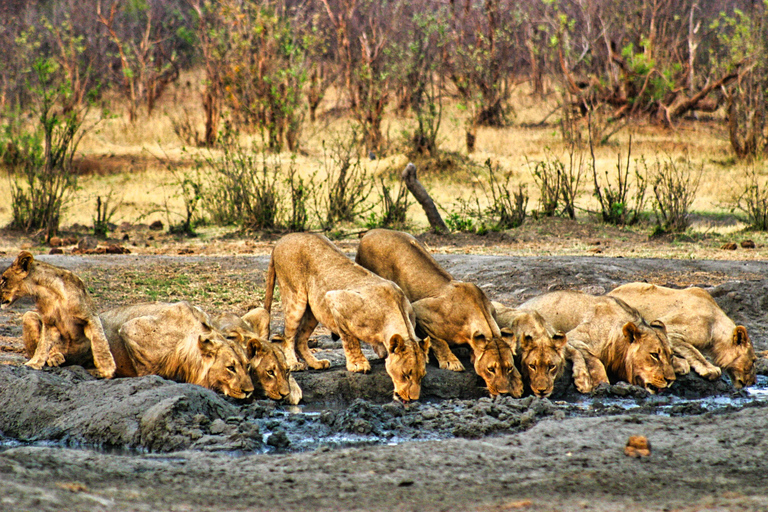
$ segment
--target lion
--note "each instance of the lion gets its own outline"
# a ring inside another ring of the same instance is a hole
[[[629,283],[613,290],[608,295],[622,299],[636,309],[644,316],[659,319],[665,323],[669,340],[675,353],[686,360],[694,371],[703,377],[714,380],[720,377],[722,368],[728,373],[736,389],[755,384],[756,378],[755,364],[756,356],[745,326],[737,326],[720,308],[709,293],[700,288],[694,287],[678,290],[645,283]],[[702,352],[712,358],[714,365],[705,359]]]
[[[245,314],[242,318],[232,313],[225,313],[212,318],[212,324],[218,330],[230,341],[240,344],[249,354],[253,354],[248,364],[250,376],[254,385],[259,386],[266,396],[275,400],[281,400],[292,405],[298,404],[303,395],[300,387],[291,374],[287,364],[285,356],[277,343],[268,341],[270,317],[264,308],[254,308]]]
[[[209,316],[199,309],[184,301],[176,303],[164,303],[142,304],[114,309],[101,314],[104,329],[117,365],[116,376],[129,377],[157,375],[179,382],[196,384],[238,399],[246,398],[252,394],[254,387],[247,371],[248,355],[240,345],[229,341],[219,332],[213,328]]]
[[[643,387],[650,393],[654,393],[672,384],[676,378],[672,362],[672,352],[663,322],[656,320],[649,325],[638,312],[623,301],[614,297],[596,296],[570,291],[556,291],[536,297],[520,305],[520,309],[537,311],[555,329],[566,332],[568,343],[583,354],[587,362],[593,386],[606,382],[624,381]],[[599,360],[599,364],[592,364],[591,356]]]
[[[104,378],[112,378],[115,373],[115,363],[93,302],[80,278],[70,271],[36,260],[30,252],[22,250],[11,265],[0,275],[0,305],[4,309],[10,306],[21,297],[30,296],[34,298],[37,310],[25,313],[22,318],[25,353],[29,360],[24,364],[35,369],[41,369],[44,365],[53,366],[68,365],[95,366],[96,374]]]
[[[379,277],[353,262],[325,237],[313,234],[297,233],[284,236],[274,247],[267,272],[264,308],[270,313],[275,283],[279,283],[285,320],[283,348],[291,370],[304,368],[296,356],[301,357],[313,369],[329,368],[329,360],[317,360],[309,350],[308,339],[319,321],[341,337],[349,372],[370,372],[370,364],[361,351],[360,340],[369,343],[380,357],[385,357],[385,367],[394,384],[394,394],[405,401],[419,399],[421,382],[426,373],[426,356],[430,343],[429,338],[418,339],[413,328],[413,309],[400,288],[395,284]]]
[[[582,354],[567,344],[567,336],[561,331],[555,331],[538,312],[530,310],[522,310],[508,307],[494,301],[492,305],[494,309],[494,316],[499,326],[511,329],[515,336],[521,374],[531,393],[538,397],[549,397],[553,391],[555,382],[563,375],[566,361],[570,360],[573,365],[573,376],[577,391],[588,392],[592,390],[592,383]]]
[[[424,247],[413,237],[406,233],[382,229],[374,229],[365,234],[360,242],[356,258],[356,262],[376,274],[397,284],[411,302],[416,318],[417,329],[430,337],[433,353],[440,367],[455,371],[462,371],[464,367],[448,346],[468,344],[472,351],[472,361],[477,374],[483,378],[491,395],[511,393],[515,398],[523,394],[522,379],[514,364],[514,342],[512,332],[507,329],[501,330],[494,319],[491,303],[481,289],[474,284],[456,280],[440,266]]]

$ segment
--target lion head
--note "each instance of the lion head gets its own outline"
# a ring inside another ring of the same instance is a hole
[[[219,332],[204,325],[204,332],[198,337],[198,347],[203,360],[202,373],[197,379],[191,379],[190,382],[194,382],[234,398],[243,399],[249,396],[253,392],[254,387],[246,369],[248,360],[245,352],[239,344],[230,342]]]
[[[254,330],[260,327],[245,319],[253,317],[254,313],[264,311],[261,307],[256,309],[241,318],[231,313],[225,313],[213,319],[214,324],[229,341],[245,349],[248,361],[247,365],[251,379],[256,387],[260,388],[269,399],[282,400],[289,396],[291,392],[289,383],[290,373],[284,354],[276,343],[284,341],[277,335],[272,344]],[[268,326],[269,319],[268,315],[266,321]]]
[[[567,340],[566,335],[558,331],[551,336],[546,332],[538,335],[526,333],[520,336],[521,360],[521,371],[524,381],[528,383],[531,392],[538,397],[549,397],[554,389],[554,383],[562,374],[565,367],[565,357],[564,350]]]
[[[521,376],[514,364],[514,353],[510,347],[510,343],[501,338],[494,337],[488,340],[480,333],[475,333],[474,338],[474,344],[476,348],[472,355],[472,360],[476,373],[485,381],[488,391],[491,396],[502,394],[511,394],[518,397],[522,395],[523,388]],[[507,334],[505,329],[501,334]]]
[[[731,340],[719,343],[714,347],[715,359],[714,363],[718,366],[725,369],[729,376],[735,388],[740,389],[746,386],[754,385],[756,381],[756,371],[755,367],[756,357],[752,343],[744,326],[736,326],[733,332]]]
[[[23,284],[25,279],[28,276],[34,260],[32,254],[27,251],[21,251],[14,262],[0,276],[0,308],[4,309],[9,307],[20,298],[28,294]]]
[[[622,334],[626,343],[626,350],[624,361],[625,380],[631,383],[644,388],[650,393],[655,393],[672,384],[675,379],[675,374],[672,364],[672,352],[667,338],[664,324],[656,319],[649,326],[643,322],[627,322],[622,329]]]
[[[419,341],[405,340],[400,334],[395,334],[390,338],[387,350],[388,354],[385,360],[385,367],[394,384],[395,398],[399,398],[406,402],[419,399],[422,379],[426,374],[426,359],[430,344],[429,336]]]

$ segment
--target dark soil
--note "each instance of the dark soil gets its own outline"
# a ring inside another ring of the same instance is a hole
[[[590,396],[577,395],[565,376],[551,399],[487,397],[474,373],[452,373],[429,366],[421,402],[407,406],[391,401],[392,385],[378,360],[369,376],[346,373],[340,346],[322,328],[315,337],[318,351],[333,361],[330,371],[296,373],[306,399],[301,407],[287,407],[264,399],[241,404],[196,386],[176,384],[157,377],[101,381],[78,367],[34,371],[22,366],[20,315],[33,306],[28,300],[0,313],[0,385],[0,428],[4,449],[0,453],[0,510],[263,510],[768,510],[768,442],[764,432],[768,416],[764,376],[759,376],[759,391],[734,393],[726,380],[710,383],[691,375],[678,381],[670,391],[656,397],[628,384],[603,387]],[[760,261],[717,261],[576,257],[436,256],[455,277],[478,283],[491,298],[513,305],[548,290],[570,288],[601,294],[624,282],[640,280],[675,286],[694,284],[706,287],[730,316],[747,327],[758,352],[767,351],[768,263]],[[102,308],[152,299],[173,301],[184,297],[214,312],[230,309],[240,312],[260,302],[267,256],[232,257],[121,256],[43,256],[45,260],[81,274]],[[647,436],[652,452],[646,459],[624,456],[624,446],[631,435]],[[759,374],[768,375],[768,361],[760,359]],[[279,313],[273,323],[273,331],[282,328]],[[10,256],[0,260],[2,269],[11,262]],[[156,286],[160,274],[171,277]]]

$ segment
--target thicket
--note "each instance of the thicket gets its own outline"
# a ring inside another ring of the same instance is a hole
[[[187,142],[227,152],[227,130],[261,135],[263,152],[301,151],[304,123],[314,118],[329,86],[343,93],[338,105],[348,111],[359,128],[358,154],[376,157],[393,149],[381,125],[385,110],[405,117],[412,123],[406,138],[410,153],[435,157],[440,153],[438,132],[446,99],[461,105],[467,152],[473,152],[478,126],[502,126],[515,120],[510,94],[522,81],[530,81],[534,96],[559,91],[566,136],[586,131],[592,144],[604,144],[631,119],[643,119],[671,128],[682,116],[724,108],[731,145],[737,158],[757,158],[766,152],[765,91],[768,86],[768,13],[764,2],[728,0],[722,2],[626,0],[535,0],[527,3],[511,0],[209,0],[56,0],[49,2],[0,2],[0,114],[6,135],[15,141],[4,149],[5,166],[17,178],[24,176],[31,185],[15,189],[15,224],[30,230],[42,223],[53,233],[65,195],[54,191],[53,213],[42,211],[31,190],[47,179],[32,174],[66,168],[82,131],[82,109],[107,91],[121,95],[129,122],[160,115],[156,106],[183,69],[202,68],[199,99],[204,115],[204,133],[195,133],[195,119],[177,119],[175,129]],[[222,223],[236,213],[240,223],[252,227],[286,225],[305,230],[313,218],[322,225],[360,215],[360,205],[335,204],[333,186],[346,190],[354,162],[323,193],[309,194],[310,183],[296,173],[277,176],[268,158],[255,163],[268,197],[271,186],[288,187],[291,207],[265,204],[266,197],[241,207],[252,212],[208,212]],[[575,200],[582,183],[586,150],[583,145],[568,156],[532,164],[544,197],[540,213],[575,216]],[[592,169],[604,220],[616,223],[633,223],[638,215],[627,188],[628,178],[641,176],[627,162],[618,164],[615,184],[599,183]],[[17,122],[19,114],[41,105],[33,64],[42,61],[54,64],[57,81],[70,91],[55,96],[47,121],[37,117],[42,128]],[[50,160],[44,127],[52,118],[56,127],[77,126],[60,164]],[[492,203],[509,202],[493,216],[513,225],[524,191],[498,196],[505,175],[496,175],[496,185],[486,185]],[[387,188],[379,191],[396,211],[403,208]],[[655,197],[661,223],[668,224],[669,209]],[[71,190],[75,183],[63,172],[56,174],[64,190]],[[226,184],[238,177],[232,168],[219,176]],[[319,219],[315,195],[328,203]],[[34,151],[21,166],[16,154]],[[231,190],[208,194],[238,194],[239,184]],[[43,186],[59,191],[59,181]],[[44,149],[34,149],[36,137]]]

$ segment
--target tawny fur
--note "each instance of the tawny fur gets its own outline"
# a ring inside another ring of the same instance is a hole
[[[721,368],[727,371],[736,389],[754,384],[756,377],[755,366],[756,356],[745,327],[736,325],[722,310],[706,290],[695,287],[678,290],[646,283],[630,283],[612,290],[609,295],[622,299],[636,309],[646,318],[657,318],[666,324],[668,338],[675,353],[687,360],[691,368],[705,378],[715,379],[721,376]],[[702,353],[712,359],[714,366],[706,360]]]
[[[242,347],[225,339],[221,333],[212,328],[210,320],[204,312],[186,302],[142,304],[115,309],[101,314],[103,325],[117,364],[117,376],[130,377],[154,374],[179,382],[197,384],[235,398],[245,398],[253,392],[253,384],[246,370],[248,358]]]
[[[459,371],[465,369],[448,346],[466,344],[472,349],[474,368],[485,381],[491,395],[508,393],[520,397],[523,391],[522,379],[514,364],[514,345],[513,334],[507,330],[502,332],[494,319],[491,303],[481,289],[474,284],[456,280],[440,266],[418,240],[406,233],[382,229],[368,231],[361,239],[356,258],[356,262],[380,276],[396,283],[403,291],[412,304],[416,317],[417,329],[430,337],[432,350],[441,368]]]
[[[229,340],[238,344],[248,353],[250,358],[248,366],[251,379],[257,389],[270,399],[280,400],[293,405],[298,404],[304,394],[291,374],[285,357],[280,346],[281,338],[271,341],[267,339],[269,328],[269,315],[264,308],[255,308],[245,314],[242,318],[232,313],[225,313],[212,318],[212,324],[218,330]]]
[[[429,339],[419,340],[414,332],[412,307],[398,286],[373,274],[350,260],[326,238],[319,235],[298,233],[285,236],[274,247],[268,269],[266,283],[265,309],[270,312],[275,282],[279,283],[285,320],[284,350],[290,369],[304,369],[297,357],[302,357],[310,367],[317,369],[328,368],[328,360],[317,360],[307,346],[308,339],[319,321],[341,337],[347,361],[347,369],[356,372],[370,371],[370,364],[361,351],[360,340],[369,343],[380,356],[386,356],[385,367],[393,381],[396,395],[405,400],[419,399],[421,381],[426,372],[426,352],[429,347]]]
[[[81,280],[73,272],[34,259],[31,253],[23,250],[10,267],[5,270],[0,277],[0,303],[4,309],[10,306],[21,297],[30,296],[34,298],[37,310],[28,312],[23,317],[23,332],[26,354],[30,359],[25,365],[40,370],[44,365],[55,366],[75,364],[95,368],[98,375],[105,378],[112,378],[115,372],[115,362],[112,356],[93,302]]]
[[[672,354],[663,323],[655,321],[649,325],[638,312],[619,299],[604,296],[598,297],[571,291],[557,291],[534,298],[519,306],[520,309],[538,311],[554,329],[566,332],[569,345],[581,351],[589,363],[589,356],[595,356],[602,365],[588,365],[593,386],[605,382],[620,380],[644,387],[651,393],[668,386],[676,379],[672,363]]]

